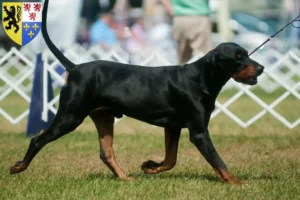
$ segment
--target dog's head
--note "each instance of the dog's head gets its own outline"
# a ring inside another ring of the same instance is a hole
[[[224,71],[228,73],[235,81],[250,85],[255,85],[257,82],[257,77],[263,73],[264,67],[255,61],[249,58],[247,50],[246,50],[238,45],[233,43],[222,43],[213,50],[208,54],[208,62],[220,68]]]

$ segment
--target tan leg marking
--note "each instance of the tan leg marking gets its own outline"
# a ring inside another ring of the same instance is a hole
[[[177,160],[178,144],[180,136],[181,130],[182,129],[175,129],[165,128],[165,156],[164,160],[160,163],[156,163],[156,162],[150,160],[143,163],[141,167],[141,168],[144,172],[145,173],[150,174],[154,174],[172,169],[176,164]]]

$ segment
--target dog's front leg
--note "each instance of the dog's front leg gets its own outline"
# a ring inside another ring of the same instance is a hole
[[[200,117],[200,116],[195,119],[199,119],[193,121],[188,124],[188,128],[190,133],[190,140],[197,148],[212,167],[222,181],[230,183],[243,183],[236,179],[228,169],[227,167],[215,149],[210,137],[206,126],[205,117]]]
[[[165,128],[165,157],[163,161],[159,163],[156,162],[151,160],[147,161],[142,164],[141,169],[147,174],[156,174],[160,172],[166,171],[171,169],[176,165],[177,159],[178,144],[181,132],[181,128]]]

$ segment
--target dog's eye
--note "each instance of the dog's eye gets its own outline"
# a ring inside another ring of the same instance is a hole
[[[239,54],[237,54],[236,57],[237,59],[241,59],[243,57]]]

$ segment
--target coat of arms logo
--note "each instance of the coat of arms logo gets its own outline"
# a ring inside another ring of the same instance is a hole
[[[27,44],[35,38],[39,32],[41,28],[42,18],[42,2],[2,2],[2,22],[4,30],[11,39],[18,44],[22,46]]]

